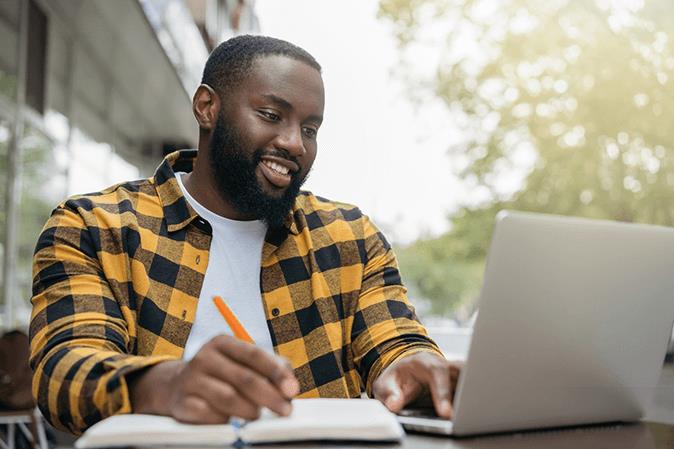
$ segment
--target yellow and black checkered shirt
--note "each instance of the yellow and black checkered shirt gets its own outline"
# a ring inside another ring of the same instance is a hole
[[[73,197],[60,204],[53,212],[38,241],[34,256],[33,311],[30,327],[31,341],[31,365],[34,371],[33,392],[43,413],[54,426],[78,433],[109,415],[132,412],[125,375],[165,360],[181,358],[195,315],[209,256],[212,228],[188,205],[175,178],[174,171],[191,171],[196,155],[195,149],[169,154],[152,178],[117,185],[97,193]],[[260,284],[267,323],[276,352],[290,361],[301,386],[301,397],[359,397],[363,388],[370,392],[373,380],[395,359],[420,351],[440,352],[418,321],[401,282],[395,257],[385,238],[357,207],[329,201],[302,191],[283,227],[267,232],[263,248]]]

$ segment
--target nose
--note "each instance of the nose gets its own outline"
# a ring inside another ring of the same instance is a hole
[[[282,132],[277,136],[276,143],[276,147],[279,149],[285,150],[290,156],[299,157],[306,153],[302,136],[301,126],[297,125],[290,125],[284,127]]]

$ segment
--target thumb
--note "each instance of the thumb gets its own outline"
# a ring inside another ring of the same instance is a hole
[[[405,403],[402,392],[396,382],[395,386],[390,391],[389,395],[385,402],[386,407],[391,411],[396,413],[400,411]]]
[[[399,412],[404,405],[404,396],[401,388],[395,376],[387,376],[386,378],[382,379],[380,385],[378,385],[376,397],[391,411],[395,413]]]

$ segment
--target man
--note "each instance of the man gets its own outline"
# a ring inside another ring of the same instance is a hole
[[[411,401],[431,400],[440,416],[450,417],[452,388],[459,371],[445,360],[418,321],[402,287],[394,255],[384,237],[356,207],[322,199],[300,189],[316,156],[318,130],[323,119],[324,95],[320,67],[311,55],[290,43],[266,37],[240,36],[221,44],[208,58],[202,81],[193,98],[193,111],[199,126],[199,149],[169,154],[152,178],[117,185],[98,193],[70,198],[55,209],[37,244],[34,260],[34,291],[31,327],[31,365],[35,371],[33,391],[43,412],[53,424],[76,433],[114,413],[142,412],[168,415],[185,422],[224,423],[232,416],[255,419],[263,406],[287,416],[292,397],[359,397],[363,389],[396,412]],[[212,304],[213,296],[222,296],[256,341],[255,345],[224,335],[229,329]]]

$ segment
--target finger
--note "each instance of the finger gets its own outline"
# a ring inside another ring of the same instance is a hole
[[[211,374],[231,385],[238,393],[249,401],[257,406],[263,406],[268,408],[279,415],[286,416],[290,414],[292,407],[288,399],[266,378],[246,366],[239,364],[235,361],[224,357],[218,367],[218,371]]]
[[[377,390],[374,396],[381,401],[391,412],[396,413],[400,411],[404,404],[403,392],[395,375],[387,375],[382,377],[377,385]]]
[[[400,367],[394,366],[393,368],[383,372],[379,379],[375,382],[374,389],[375,397],[384,403],[390,411],[397,413],[401,411],[406,405],[419,396],[423,388],[422,384],[405,370],[400,371]]]
[[[300,393],[300,385],[298,380],[295,375],[294,370],[289,360],[283,357],[275,356],[280,362],[288,374],[281,381],[281,386],[282,390],[286,396],[290,399],[294,398],[296,396]]]
[[[172,416],[177,420],[181,422],[193,424],[222,424],[228,422],[230,417],[215,410],[209,405],[207,401],[202,398],[195,396],[187,396],[184,400],[172,407],[171,412]]]
[[[251,401],[232,386],[216,378],[207,376],[203,376],[199,381],[199,391],[198,395],[206,401],[210,407],[221,415],[235,416],[243,419],[252,420],[259,418],[260,412],[260,407]]]
[[[249,343],[243,342],[234,338],[225,336],[219,336],[212,340],[221,353],[243,365],[248,367],[265,377],[283,393],[285,397],[289,399],[295,396],[299,393],[299,383],[295,377],[293,372],[286,360],[276,355],[270,354],[258,347]]]
[[[451,394],[452,405],[454,402],[454,397],[457,389],[460,373],[463,367],[463,363],[453,363],[451,362],[450,369]]]
[[[204,354],[198,353],[196,358],[200,371],[230,385],[242,396],[255,405],[267,407],[279,415],[286,416],[290,413],[292,408],[288,398],[274,385],[257,371],[245,365],[241,364],[233,357],[225,354],[216,348],[206,350]],[[253,346],[243,342],[244,347],[248,350]],[[227,350],[232,351],[231,346]],[[263,351],[264,355],[269,356]]]
[[[428,367],[426,372],[428,381],[428,385],[436,412],[439,416],[447,419],[451,419],[453,415],[453,410],[451,402],[452,394],[452,383],[450,377],[450,369],[448,364],[436,364]]]

